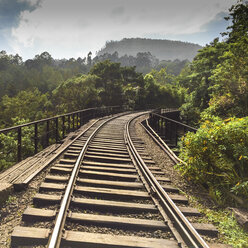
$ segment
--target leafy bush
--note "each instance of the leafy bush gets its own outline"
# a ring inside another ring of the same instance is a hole
[[[177,166],[189,180],[193,180],[207,186],[212,197],[220,204],[224,203],[230,195],[247,199],[248,195],[248,117],[242,118],[230,118],[223,121],[218,118],[213,118],[214,121],[205,120],[196,133],[189,133],[184,137],[182,139],[180,146],[180,157],[188,164],[186,165],[182,164]]]
[[[13,131],[6,134],[2,133],[0,135],[0,150],[1,148],[0,157],[0,171],[6,169],[17,161],[17,146],[18,142],[17,139],[17,131]],[[34,131],[32,127],[25,127],[23,128],[22,129],[22,158],[25,158],[33,154],[34,150],[33,139]],[[13,118],[13,120],[16,125],[20,125],[25,123],[29,121],[28,120],[16,118]]]

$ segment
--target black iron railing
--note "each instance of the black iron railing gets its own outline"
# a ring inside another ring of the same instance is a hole
[[[16,155],[16,159],[18,162],[22,160],[22,149],[23,151],[22,140],[24,135],[23,133],[27,128],[30,134],[31,131],[31,138],[33,145],[33,154],[36,154],[39,150],[43,149],[53,143],[57,143],[64,139],[68,133],[77,129],[87,122],[91,119],[96,117],[100,117],[108,115],[117,113],[123,111],[121,106],[110,106],[108,107],[90,108],[53,117],[35,121],[28,123],[0,130],[0,134],[4,134],[6,135],[10,133],[15,137],[16,137],[16,148],[17,150]],[[0,141],[1,146],[5,145]],[[13,152],[13,147],[11,152],[10,150],[9,153]],[[14,131],[15,135],[13,135]]]
[[[175,120],[167,117],[163,115],[152,112],[151,114],[150,112],[149,121],[148,119],[149,124],[157,133],[162,139],[169,143],[173,146],[177,146],[178,140],[179,137],[183,136],[187,132],[195,132],[198,130],[197,129]]]

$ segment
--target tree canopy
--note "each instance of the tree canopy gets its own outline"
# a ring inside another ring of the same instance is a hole
[[[179,83],[188,90],[188,96],[185,103],[181,108],[183,117],[196,123],[207,115],[215,115],[224,118],[234,116],[240,117],[248,115],[248,65],[248,8],[247,3],[238,3],[230,8],[230,14],[226,19],[233,22],[223,34],[225,39],[223,41],[215,40],[201,50],[199,52],[190,65],[187,73],[182,76],[183,80]],[[194,118],[190,117],[193,113]]]

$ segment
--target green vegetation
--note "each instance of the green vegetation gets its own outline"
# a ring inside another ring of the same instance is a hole
[[[6,134],[2,133],[3,134],[0,134],[1,145],[0,162],[0,171],[7,168],[13,164],[16,160],[17,156],[17,133],[18,132],[14,131]],[[28,127],[24,127],[23,129],[22,127],[22,149],[23,157],[27,157],[33,154],[34,147],[33,146],[33,128]],[[19,117],[17,117],[13,119],[14,123],[17,125],[25,124],[27,121],[24,119],[19,119]]]
[[[248,172],[247,168],[248,156],[248,116],[248,45],[248,4],[240,2],[230,8],[230,15],[226,19],[233,21],[231,25],[223,35],[226,37],[224,41],[215,40],[200,51],[194,59],[192,63],[185,68],[179,76],[179,85],[186,88],[188,93],[185,98],[185,102],[181,107],[181,114],[183,119],[192,125],[200,127],[195,134],[191,133],[187,134],[183,139],[181,143],[181,158],[187,162],[187,166],[183,165],[178,166],[182,173],[191,180],[195,181],[202,184],[209,189],[209,193],[218,204],[240,204],[247,207],[248,185]]]
[[[237,222],[233,215],[229,212],[231,211],[225,210],[226,211],[220,210],[216,211],[208,209],[202,209],[202,213],[207,217],[208,221],[210,221],[217,226],[218,229],[220,233],[220,241],[227,244],[231,245],[235,248],[247,248],[248,246],[248,235],[246,231],[242,228],[240,226]]]
[[[144,74],[148,73],[153,69],[159,70],[163,68],[167,68],[167,72],[176,76],[179,74],[184,67],[189,61],[188,59],[180,60],[176,59],[172,61],[170,60],[161,60],[161,61],[149,52],[139,52],[135,55],[137,56],[128,55],[120,56],[119,58],[119,54],[116,50],[113,54],[107,53],[102,54],[98,55],[93,59],[93,63],[96,63],[102,61],[109,60],[112,62],[120,63],[123,66],[134,67],[135,65],[136,71],[140,72]]]
[[[241,197],[240,202],[248,204],[248,170],[247,166],[248,158],[248,117],[244,118],[231,118],[223,121],[219,119],[210,122],[209,119],[203,123],[196,133],[189,133],[182,139],[181,150],[181,158],[185,161],[187,161],[187,165],[183,164],[177,167],[190,179],[205,185],[209,190],[209,192],[214,200],[221,205],[221,204],[230,203],[230,196],[236,200]]]
[[[247,248],[248,240],[248,234],[237,222],[233,214],[230,210],[216,209],[211,209],[206,207],[200,203],[200,200],[195,197],[190,196],[190,201],[194,207],[196,207],[203,215],[202,219],[198,221],[205,222],[209,223],[210,222],[215,225],[218,229],[219,233],[219,240],[217,241],[224,243],[224,244],[228,244],[235,248]]]
[[[222,41],[216,39],[200,50],[191,63],[187,62],[188,57],[182,57],[182,62],[175,59],[179,57],[160,57],[156,54],[163,56],[161,49],[165,47],[174,47],[168,53],[182,46],[194,53],[201,47],[190,44],[157,40],[139,39],[125,39],[119,42],[110,41],[98,54],[94,59],[89,51],[87,58],[55,60],[46,52],[24,62],[19,55],[8,55],[5,51],[0,52],[0,128],[6,127],[47,117],[89,107],[113,105],[125,105],[130,109],[144,109],[162,107],[180,107],[182,120],[200,129],[194,134],[187,134],[181,143],[181,157],[189,164],[178,166],[184,175],[188,178],[204,185],[218,204],[225,204],[231,198],[235,204],[247,204],[248,188],[248,173],[247,169],[248,155],[247,117],[248,113],[248,4],[240,1],[235,5],[231,7],[228,19],[231,25],[223,35],[226,38]],[[12,148],[16,146],[16,134],[1,135],[0,146],[1,150],[0,157],[1,162],[0,169],[9,166],[13,161],[14,153]],[[28,141],[33,140],[30,133],[27,129],[23,143],[28,148],[24,152],[25,156],[29,155],[31,150]],[[175,61],[165,60],[159,61],[159,59],[171,59]],[[143,49],[137,51],[137,46]]]
[[[59,85],[62,81],[67,79],[79,73],[85,73],[89,71],[90,65],[86,62],[86,58],[82,59],[80,57],[76,60],[72,58],[68,60],[54,60],[48,52],[44,52],[39,55],[36,55],[34,59],[29,59],[24,62],[18,54],[14,55],[9,55],[4,51],[0,51],[0,98],[4,95],[15,96],[19,91],[34,87],[38,88],[42,93],[50,92]]]
[[[228,28],[228,32],[222,33],[226,38],[221,42],[217,39],[202,49],[197,55],[180,78],[179,83],[188,89],[188,95],[185,103],[181,108],[184,119],[189,119],[197,124],[201,118],[205,119],[206,115],[212,115],[224,118],[235,116],[238,117],[247,116],[248,112],[248,89],[247,85],[248,79],[248,48],[247,44],[248,40],[248,5],[240,3],[230,8],[230,15],[227,19],[232,21],[232,25]],[[190,115],[194,111],[194,118]]]
[[[174,81],[175,76],[168,74],[164,68],[158,72],[154,70],[145,76],[142,73],[136,72],[135,67],[121,67],[120,63],[115,63],[107,60],[91,65],[90,53],[87,58],[88,64],[84,64],[89,72],[86,74],[80,73],[76,65],[66,69],[68,73],[64,77],[64,70],[59,67],[54,67],[55,62],[46,52],[38,56],[32,61],[16,64],[15,67],[20,69],[23,68],[25,77],[29,77],[31,84],[26,84],[21,75],[11,75],[10,81],[0,80],[0,87],[5,87],[0,103],[0,128],[8,127],[64,113],[72,112],[81,109],[92,107],[120,105],[124,105],[131,109],[139,109],[154,108],[162,106],[181,106],[184,91],[177,91],[177,87]],[[14,131],[9,133],[0,135],[0,170],[7,168],[16,161],[17,153],[17,132]],[[22,152],[23,158],[33,154],[34,131],[27,127],[22,130]],[[13,61],[13,56],[2,53],[2,60],[8,64],[1,72],[3,76],[9,74],[13,65],[5,61]],[[51,77],[46,72],[52,72],[51,75],[58,74],[60,78],[54,77],[58,80],[55,84],[50,84]],[[11,90],[12,85],[14,88],[14,81],[20,88],[16,92]],[[34,73],[40,74],[33,78]],[[36,66],[34,70],[32,63]],[[27,63],[30,69],[26,68]],[[67,77],[69,74],[74,76]]]
[[[41,55],[35,57],[42,57],[45,61],[37,65],[37,69],[26,69],[25,76],[34,82],[27,83],[19,74],[10,78],[10,81],[0,80],[0,85],[3,89],[0,104],[0,128],[16,125],[15,117],[26,120],[26,122],[43,118],[52,115],[74,111],[85,108],[90,107],[113,105],[126,105],[130,108],[135,109],[144,109],[149,107],[170,106],[181,106],[183,94],[178,97],[177,87],[174,81],[176,76],[167,73],[165,67],[158,71],[154,70],[145,76],[135,71],[135,67],[121,67],[120,63],[115,63],[108,60],[96,63],[89,68],[88,74],[77,73],[80,71],[72,67],[66,76],[61,72],[61,68],[57,70],[52,65],[48,66],[53,61],[46,52]],[[47,71],[52,71],[59,74],[59,80],[56,75],[58,81],[52,84],[50,82],[52,79],[47,75]],[[2,75],[6,75],[11,72],[12,64],[1,71]],[[13,56],[3,53],[1,60],[11,61]],[[25,69],[27,62],[15,66]],[[34,72],[41,74],[33,77]],[[44,56],[50,58],[44,59]],[[15,89],[13,92],[11,86]]]

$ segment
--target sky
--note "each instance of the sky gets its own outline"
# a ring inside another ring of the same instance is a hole
[[[228,9],[238,0],[0,0],[0,51],[4,50],[12,54],[17,53],[25,59],[32,59],[35,55],[46,51],[50,53],[53,58],[71,58],[84,57],[91,51],[93,55],[105,45],[106,41],[115,40],[120,40],[124,38],[147,38],[180,40],[199,44],[203,46],[209,43],[222,32],[224,32],[229,23],[223,19],[228,15]]]

